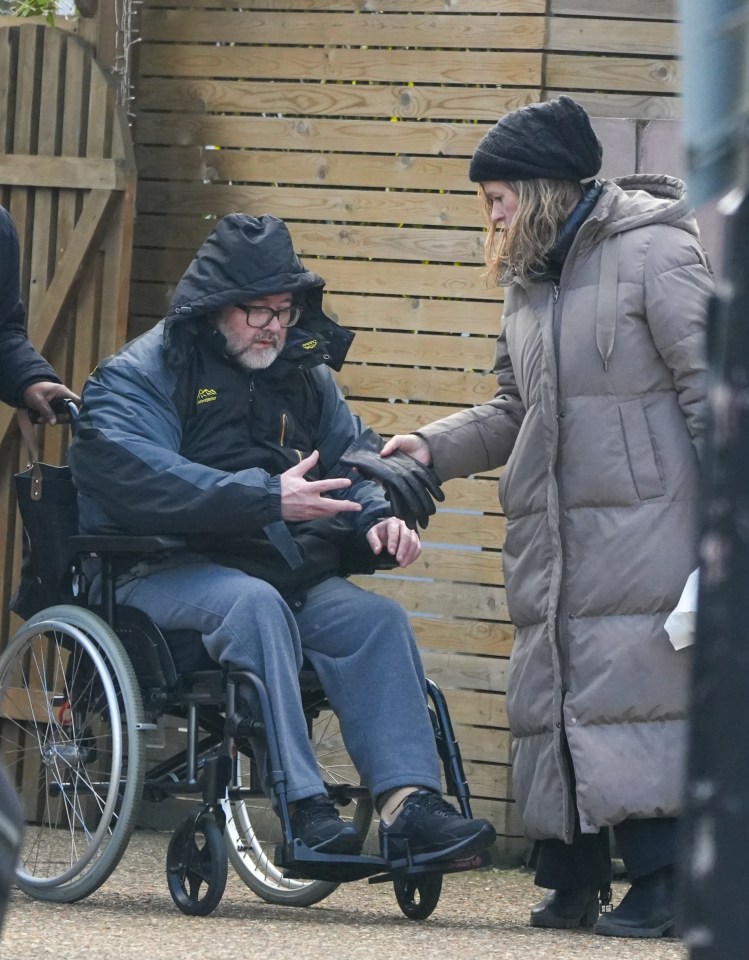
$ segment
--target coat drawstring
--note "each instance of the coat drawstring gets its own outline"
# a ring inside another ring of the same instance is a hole
[[[603,362],[604,370],[608,370],[608,364],[614,346],[617,316],[617,299],[619,252],[621,235],[618,234],[604,241],[602,246],[600,276],[596,309],[596,344]]]

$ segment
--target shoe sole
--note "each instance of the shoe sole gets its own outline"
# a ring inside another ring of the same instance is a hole
[[[607,922],[603,919],[599,919],[594,928],[594,933],[598,935],[622,938],[649,938],[676,937],[676,933],[674,921],[670,920],[654,927],[628,927],[614,923]]]
[[[452,862],[465,860],[485,851],[496,840],[496,834],[492,835],[483,832],[475,836],[466,838],[451,846],[435,850],[427,850],[415,853],[407,849],[397,849],[393,851],[388,844],[381,844],[382,855],[391,868],[399,868],[408,864],[421,865],[438,861]]]

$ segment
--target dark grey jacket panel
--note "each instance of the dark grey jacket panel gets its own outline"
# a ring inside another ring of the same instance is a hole
[[[44,381],[61,382],[49,364],[36,350],[28,339],[25,310],[20,297],[19,276],[19,243],[15,226],[6,210],[0,206],[0,401],[20,407],[23,394],[27,387],[36,382]]]

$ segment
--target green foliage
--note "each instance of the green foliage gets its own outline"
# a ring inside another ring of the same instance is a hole
[[[11,4],[11,13],[17,16],[25,17],[42,16],[46,17],[47,22],[50,26],[54,26],[56,7],[57,5],[56,0],[14,0]]]

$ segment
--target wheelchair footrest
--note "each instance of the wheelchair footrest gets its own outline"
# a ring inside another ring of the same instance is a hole
[[[276,849],[275,864],[282,868],[286,877],[322,880],[339,883],[353,881],[368,877],[388,869],[387,863],[380,857],[331,854],[316,852],[296,838],[290,850],[285,850],[284,845],[278,845]]]
[[[318,853],[296,839],[292,853],[284,857],[284,847],[280,844],[276,849],[276,865],[282,868],[286,877],[290,879],[311,879],[342,883],[368,878],[370,883],[392,882],[399,879],[426,874],[443,874],[469,871],[491,865],[491,858],[488,851],[460,860],[430,860],[420,863],[414,861],[392,864],[380,857],[360,855],[350,856]]]

